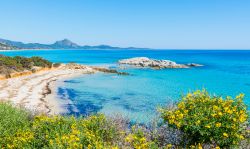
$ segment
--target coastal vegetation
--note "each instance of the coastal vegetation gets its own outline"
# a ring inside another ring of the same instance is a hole
[[[44,59],[40,57],[34,57],[28,58],[19,56],[11,57],[0,55],[0,66],[3,66],[14,69],[18,71],[21,71],[26,69],[28,70],[35,66],[40,67],[46,67],[50,68],[52,65],[52,63],[47,60]]]
[[[96,114],[85,117],[61,116],[52,116],[40,114],[35,114],[17,106],[13,106],[9,103],[0,103],[0,144],[1,148],[87,148],[91,149],[112,148],[116,149],[119,148],[151,149],[164,148],[195,148],[199,149],[204,148],[247,148],[250,140],[248,126],[248,119],[247,108],[243,101],[244,95],[241,94],[234,98],[228,97],[224,98],[211,95],[204,90],[190,93],[182,97],[180,101],[159,109],[162,118],[155,122],[147,125],[141,124],[132,124],[126,119],[119,116],[115,116],[109,117],[102,114]]]

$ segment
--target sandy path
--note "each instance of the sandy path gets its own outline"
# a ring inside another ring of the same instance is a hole
[[[63,67],[60,67],[60,68],[37,73],[26,76],[22,76],[17,78],[12,78],[4,80],[0,80],[0,101],[10,101],[14,103],[16,105],[21,105],[33,111],[42,112],[52,114],[57,114],[63,111],[62,106],[61,108],[60,103],[57,102],[55,98],[48,98],[47,95],[51,93],[51,87],[53,83],[54,82],[59,79],[63,79],[68,77],[72,77],[78,75],[90,73],[94,73],[96,71],[89,67],[87,67],[83,69],[71,69]]]

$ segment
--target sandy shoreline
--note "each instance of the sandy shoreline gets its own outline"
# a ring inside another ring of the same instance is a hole
[[[84,74],[94,73],[97,71],[90,67],[84,66],[80,68],[76,67],[76,68],[69,67],[65,65],[63,65],[58,68],[45,71],[38,72],[33,74],[2,80],[0,82],[0,101],[9,101],[16,105],[20,105],[26,107],[26,108],[35,112],[50,114],[59,114],[65,112],[66,109],[62,106],[66,103],[61,103],[56,99],[55,95],[56,89],[56,84],[55,86],[56,81],[73,77]]]

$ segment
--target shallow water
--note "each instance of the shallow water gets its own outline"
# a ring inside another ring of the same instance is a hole
[[[118,67],[116,63],[119,59],[142,56],[159,59],[167,59],[175,61],[179,63],[198,63],[206,66],[188,69],[168,69],[162,70],[140,69],[129,68],[120,70],[133,74],[130,76],[120,76],[112,74],[105,74],[99,73],[92,75],[85,75],[59,83],[62,85],[58,88],[58,96],[61,100],[70,99],[77,108],[68,107],[72,114],[88,114],[92,112],[101,112],[109,114],[119,113],[139,122],[147,122],[156,116],[156,106],[163,106],[169,101],[178,100],[181,94],[198,89],[206,88],[209,91],[218,95],[226,96],[227,95],[234,96],[240,93],[246,93],[245,103],[249,104],[250,86],[250,51],[230,50],[232,51],[213,51],[203,50],[201,51],[191,50],[105,50],[29,50],[27,51],[20,51],[0,52],[2,54],[13,56],[17,55],[28,56],[41,56],[54,62],[61,62],[66,63],[71,62],[75,62],[83,64],[108,66],[114,68]]]

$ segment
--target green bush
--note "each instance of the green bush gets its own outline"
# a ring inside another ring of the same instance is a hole
[[[32,57],[30,58],[31,60],[34,64],[34,66],[44,67],[48,67],[51,68],[52,67],[52,63],[40,57]]]
[[[0,57],[0,66],[5,66],[11,69],[18,70],[23,70],[23,68],[22,64],[17,62],[15,58],[11,57]]]
[[[230,97],[224,98],[216,96],[211,96],[204,90],[202,91],[198,91],[191,93],[189,93],[185,96],[182,99],[175,108],[167,109],[162,110],[162,116],[165,121],[169,123],[167,124],[180,130],[185,133],[186,137],[184,140],[187,145],[209,144],[213,144],[218,147],[228,147],[238,145],[240,141],[244,139],[244,135],[246,131],[247,121],[248,116],[247,113],[247,108],[243,101],[244,94],[241,94],[234,99]]]
[[[32,63],[32,59],[18,56],[17,56],[13,58],[18,64],[22,65],[23,68],[30,69],[33,67],[34,63],[33,61]]]
[[[13,57],[4,56],[0,56],[0,66],[7,68],[11,70],[17,71],[30,70],[35,66],[46,68],[50,68],[52,67],[52,63],[40,57],[33,57],[29,58],[17,56]]]

